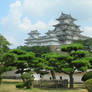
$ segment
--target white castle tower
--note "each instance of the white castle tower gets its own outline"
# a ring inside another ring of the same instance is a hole
[[[82,31],[80,31],[79,27],[81,26],[79,26],[74,23],[74,22],[77,20],[71,17],[73,16],[62,13],[60,17],[57,19],[59,22],[59,23],[53,26],[55,27],[54,31],[58,38],[58,39],[61,43],[62,44],[68,44],[72,42],[72,40],[75,40],[82,39],[83,36],[80,34]]]
[[[49,30],[46,34],[45,36],[40,36],[40,33],[36,30],[32,31],[28,34],[29,36],[29,38],[25,40],[26,42],[24,43],[28,46],[49,46],[54,49],[54,51],[58,50],[59,47],[64,44],[69,44],[74,40],[84,39],[85,38],[86,40],[86,37],[81,35],[80,33],[82,32],[79,28],[80,26],[75,24],[74,22],[77,20],[75,19],[70,15],[62,13],[60,17],[57,19],[56,19],[59,23],[53,26],[55,27],[54,30]]]

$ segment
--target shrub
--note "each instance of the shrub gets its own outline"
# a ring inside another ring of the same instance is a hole
[[[32,74],[33,73],[25,73],[21,76],[24,81],[24,85],[27,89],[31,88],[33,80],[34,80],[34,78]]]
[[[24,88],[24,83],[17,83],[16,86],[16,88]]]
[[[85,87],[87,88],[88,92],[92,92],[92,79],[88,79],[88,80],[84,82]]]
[[[90,72],[85,73],[82,78],[82,79],[80,80],[85,81],[92,78],[92,71],[88,71]]]

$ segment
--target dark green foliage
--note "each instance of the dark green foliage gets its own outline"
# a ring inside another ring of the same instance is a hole
[[[77,70],[81,71],[85,71],[90,67],[90,63],[89,63],[87,58],[82,58],[78,60],[78,59],[72,61],[72,63],[76,68]]]
[[[18,55],[18,60],[25,60],[29,61],[33,59],[35,55],[33,52],[28,52],[30,53],[26,53],[24,54]]]
[[[0,50],[1,48],[3,52],[7,52],[9,50],[9,46],[10,44],[5,38],[5,37],[0,34]]]
[[[17,83],[16,86],[16,88],[24,88],[24,83]]]
[[[92,92],[92,79],[88,79],[87,82],[86,80],[84,84],[88,91],[88,92]]]
[[[44,58],[46,60],[46,64],[47,66],[45,67],[49,70],[56,70],[55,64],[56,66],[55,62],[57,61],[57,57],[61,56],[57,53],[47,53],[49,54],[45,54],[41,57]]]
[[[74,50],[74,51],[78,50],[83,49],[83,45],[81,44],[71,44],[67,45],[63,45],[61,48],[62,51],[65,51],[69,52]]]
[[[28,53],[24,51],[19,49],[14,49],[9,52],[8,55],[10,55],[10,56],[8,56],[8,59],[7,60],[8,63],[7,63],[10,67],[11,65],[13,66],[16,67],[17,71],[16,71],[17,74],[23,74],[24,72],[27,72],[30,71],[30,68],[28,68],[29,66],[28,64],[30,62],[32,63],[33,58],[35,57],[35,54],[31,52]],[[10,56],[12,56],[10,57]],[[7,58],[7,57],[5,59]],[[11,57],[13,57],[11,58]]]
[[[16,71],[17,69],[16,73],[19,74],[21,74],[21,79],[23,80],[24,86],[27,86],[25,87],[30,88],[29,85],[31,85],[31,81],[34,80],[32,78],[32,74],[30,73],[26,73],[33,70],[31,69],[34,69],[33,63],[34,65],[35,54],[32,52],[28,52],[28,53],[22,50],[18,49],[15,49],[10,51],[4,55],[2,60],[4,65],[10,68],[11,67],[16,67]],[[17,86],[17,87],[21,87],[23,85],[20,84],[18,85]]]
[[[6,53],[3,55],[1,61],[3,66],[4,65],[5,66],[4,69],[5,71],[9,71],[15,69],[15,67],[17,59],[15,54],[11,53],[7,52],[9,53]]]
[[[75,56],[75,58],[79,58],[84,57],[86,56],[88,52],[87,51],[79,50],[77,51],[72,51],[71,54],[73,56]]]
[[[26,53],[25,51],[18,49],[14,49],[9,52],[12,53],[13,53],[17,55],[22,55]]]
[[[91,65],[90,68],[92,68],[92,56],[88,58],[89,61]]]
[[[78,43],[83,44],[85,50],[86,50],[92,53],[92,38],[88,38],[84,40],[76,40],[72,42],[74,43]]]
[[[0,64],[1,65],[4,66],[3,63],[2,64],[2,59],[4,59],[3,56],[5,53],[9,51],[9,47],[7,47],[11,44],[5,39],[5,37],[0,34]],[[2,67],[0,66],[1,69],[2,70]],[[4,68],[5,68],[6,67],[4,67]],[[2,72],[3,72],[4,71],[2,71]]]
[[[0,85],[2,81],[2,73],[6,72],[5,71],[5,66],[0,64]]]
[[[2,58],[4,54],[5,53],[9,51],[9,47],[10,43],[5,39],[5,37],[0,34],[0,82],[1,84],[2,77],[2,73],[6,71],[6,69],[7,71],[6,66],[4,66],[2,62]]]
[[[0,63],[0,74],[1,74],[5,71],[4,67],[5,69],[4,65],[1,65]]]
[[[0,59],[3,53],[4,53],[2,48],[0,48]]]
[[[92,79],[92,71],[88,71],[90,72],[86,72],[83,76],[81,80],[84,81],[89,80],[87,79]]]
[[[27,46],[20,46],[16,48],[29,52],[34,52],[36,56],[37,57],[41,57],[42,54],[46,53],[50,53],[51,51],[49,46],[35,46],[31,47]]]
[[[44,66],[45,70],[49,70],[51,74],[53,79],[56,79],[55,73],[54,72],[58,70],[57,66],[58,67],[56,63],[58,63],[57,58],[57,57],[61,56],[57,53],[49,53],[47,54],[43,54],[42,57],[43,58],[45,59],[45,68]]]
[[[73,88],[73,75],[76,69],[77,70],[82,71],[86,71],[90,66],[89,57],[88,56],[88,52],[83,50],[83,45],[81,44],[67,44],[69,45],[64,45],[61,47],[61,51],[65,52],[66,53],[57,58],[58,61],[59,59],[59,63],[56,63],[59,65],[56,65],[60,68],[57,70],[61,71],[60,70],[65,73],[69,75],[70,79],[70,88]]]
[[[34,78],[31,72],[26,73],[22,74],[22,76],[21,76],[24,81],[24,85],[27,89],[31,88],[33,80],[34,80]]]
[[[87,70],[90,65],[89,60],[87,56],[87,53],[89,52],[83,51],[83,46],[80,44],[76,45],[78,44],[70,44],[68,45],[64,46],[66,45],[62,46],[61,50],[65,52],[66,52],[68,53],[64,55],[60,55],[62,56],[57,59],[61,60],[59,59],[63,60],[63,62],[61,61],[63,64],[64,62],[64,67],[67,68],[65,67],[69,68],[70,71],[70,66],[72,68],[72,72],[73,72],[77,69],[78,70],[83,71]]]
[[[2,61],[4,65],[8,67],[9,66],[13,66],[16,62],[17,59],[15,54],[11,53],[5,53],[2,58]]]
[[[46,64],[45,66],[46,62],[44,59],[40,58],[35,58],[33,64],[32,64],[29,63],[30,68],[31,67],[33,67],[34,71],[37,73],[41,74],[42,70],[46,68]]]
[[[29,68],[33,68],[31,69],[38,74],[40,74],[40,76],[42,76],[48,73],[48,71],[46,69],[47,67],[45,59],[39,57],[35,57],[33,61],[34,62],[28,62]]]

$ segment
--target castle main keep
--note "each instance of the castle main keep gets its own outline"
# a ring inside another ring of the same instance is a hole
[[[53,51],[57,50],[55,51],[59,50],[60,46],[62,46],[64,44],[70,44],[73,40],[86,39],[86,37],[82,35],[81,34],[82,31],[81,31],[79,27],[81,26],[75,24],[76,19],[74,18],[70,15],[62,13],[60,17],[57,19],[56,19],[58,22],[58,24],[52,26],[54,26],[54,30],[48,30],[47,34],[46,32],[44,36],[41,36],[39,32],[37,31],[39,30],[34,30],[27,34],[29,35],[28,39],[25,40],[25,44],[28,46],[49,46],[53,49],[51,50],[55,50]]]

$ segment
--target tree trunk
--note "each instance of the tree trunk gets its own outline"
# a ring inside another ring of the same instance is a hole
[[[53,79],[54,81],[56,79],[55,72],[52,70],[50,71]]]
[[[25,85],[25,79],[21,77],[22,80]]]
[[[21,73],[21,78],[24,84],[25,84],[25,79],[22,77],[23,73]]]
[[[73,73],[71,73],[69,74],[70,82],[70,88],[73,88],[74,87],[73,83],[74,83],[73,77]]]

